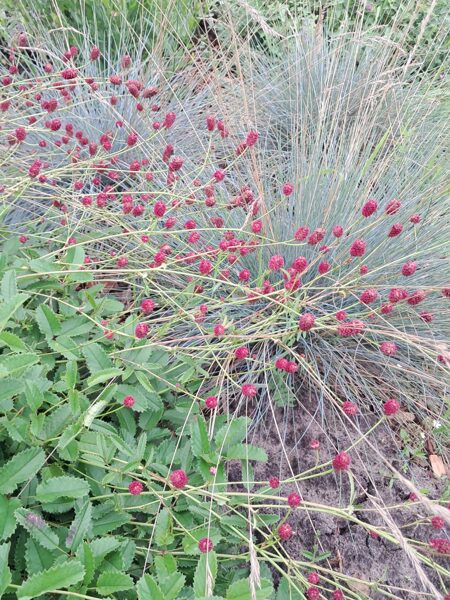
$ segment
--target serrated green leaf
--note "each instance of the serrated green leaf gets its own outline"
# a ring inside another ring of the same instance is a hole
[[[193,587],[194,591],[196,597],[207,597],[213,593],[215,582],[217,575],[217,557],[215,552],[212,551],[207,553],[202,554],[199,560],[195,571]]]
[[[107,596],[114,593],[131,589],[135,586],[131,576],[115,571],[106,572],[102,572],[98,578],[96,586],[97,591],[100,595]]]
[[[21,508],[20,508],[15,511],[16,520],[30,533],[34,540],[48,550],[55,550],[59,548],[59,539],[57,535],[43,519],[39,515]]]
[[[167,508],[163,508],[159,513],[156,520],[155,529],[154,533],[156,545],[159,547],[166,546],[172,543],[174,539],[173,532],[173,520],[171,514]]]
[[[111,361],[103,349],[98,343],[93,343],[83,348],[82,352],[86,359],[87,366],[91,374],[94,375],[99,371],[112,368],[113,366]]]
[[[12,579],[11,572],[8,565],[8,559],[10,547],[10,543],[0,544],[0,598],[10,583]]]
[[[215,437],[215,442],[218,449],[225,452],[226,450],[245,439],[250,421],[250,419],[246,417],[239,417],[234,419],[222,427],[217,433]]]
[[[29,367],[39,362],[39,355],[32,353],[23,353],[21,354],[9,355],[7,358],[3,357],[0,367],[0,379],[12,376],[18,377],[25,370]]]
[[[28,348],[24,342],[16,335],[8,331],[3,331],[0,335],[0,340],[6,345],[14,352],[27,352]]]
[[[0,305],[0,332],[3,331],[4,327],[14,314],[30,296],[20,293],[14,295],[11,299],[5,302]]]
[[[116,511],[111,511],[99,519],[95,520],[93,523],[92,531],[94,536],[102,535],[108,533],[117,529],[131,520],[131,517],[128,513]]]
[[[66,560],[63,564],[57,565],[49,569],[36,574],[32,576],[19,587],[16,592],[19,599],[26,600],[37,597],[43,594],[53,592],[57,590],[65,589],[77,583],[83,579],[84,575],[84,569],[82,565],[79,561],[71,560]]]
[[[252,460],[266,462],[268,459],[267,453],[264,449],[248,444],[237,444],[229,448],[226,452],[226,458],[229,460],[233,460],[237,459],[241,460]]]
[[[17,454],[8,462],[0,468],[0,493],[5,494],[10,494],[16,489],[18,485],[34,477],[45,462],[45,454],[42,449],[36,448],[29,448]]]
[[[25,381],[25,397],[28,404],[34,413],[41,407],[44,402],[44,396],[42,392],[38,386],[32,381]]]
[[[164,596],[161,590],[154,579],[154,578],[147,574],[146,574],[136,583],[136,588],[138,600],[165,600]]]
[[[21,501],[17,498],[13,498],[9,499],[3,496],[0,496],[0,540],[7,540],[14,532],[17,525],[17,522],[14,514],[15,510],[21,506]]]
[[[83,580],[83,585],[89,585],[93,578],[95,571],[95,560],[93,552],[91,548],[90,544],[85,542],[79,549],[76,555],[78,560],[82,563],[85,569],[85,574]]]
[[[60,332],[61,328],[58,318],[56,314],[51,308],[44,304],[38,306],[35,312],[35,318],[39,328],[41,332],[44,336],[52,337],[56,335]]]
[[[157,575],[158,581],[162,580],[171,574],[176,572],[177,568],[176,558],[169,554],[164,554],[162,555],[156,555],[154,558],[154,563]]]
[[[185,582],[185,576],[180,573],[176,572],[168,575],[159,582],[160,587],[163,593],[165,600],[176,600],[180,591],[183,587]]]
[[[2,279],[1,286],[1,291],[2,297],[5,302],[9,302],[11,300],[17,295],[17,291],[16,272],[13,270],[8,270],[4,275]]]
[[[205,421],[203,416],[197,416],[191,423],[191,438],[192,452],[194,456],[199,457],[204,454],[208,454],[211,450]]]
[[[89,500],[86,500],[76,512],[76,515],[69,530],[69,533],[66,539],[66,546],[71,548],[72,552],[76,550],[88,532],[92,527],[92,506]]]
[[[235,582],[228,588],[226,595],[226,600],[252,600],[252,596],[248,579],[242,579]],[[273,592],[273,587],[271,582],[266,579],[261,579],[261,587],[255,589],[256,595],[256,600],[266,600]]]
[[[76,360],[71,360],[66,363],[66,373],[65,371],[66,378],[66,382],[69,389],[73,390],[77,382],[78,371],[77,364]]]
[[[60,477],[54,477],[42,483],[37,486],[36,495],[37,499],[42,502],[53,502],[60,498],[80,498],[89,494],[90,488],[86,480],[80,478],[68,476],[62,476]]]
[[[52,567],[57,556],[56,553],[44,548],[31,537],[28,537],[26,544],[25,559],[27,567],[27,571],[28,575],[33,575],[39,572],[43,571]]]
[[[108,381],[113,378],[118,377],[123,373],[122,369],[113,367],[111,368],[102,370],[90,376],[87,380],[87,385],[90,387]]]

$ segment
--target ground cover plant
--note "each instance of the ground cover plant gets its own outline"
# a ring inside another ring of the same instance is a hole
[[[448,598],[449,506],[445,453],[448,446],[449,315],[448,92],[445,67],[395,40],[361,28],[332,32],[320,19],[277,37],[275,54],[235,27],[233,11],[216,14],[188,41],[171,29],[171,44],[146,42],[146,18],[153,25],[152,12],[140,5],[140,24],[134,37],[132,21],[109,49],[92,26],[47,28],[45,21],[5,24],[0,106],[2,235],[0,327],[0,590],[6,599],[44,597],[246,600],[397,598]],[[442,29],[430,53],[442,52]],[[253,14],[257,31],[266,23]]]

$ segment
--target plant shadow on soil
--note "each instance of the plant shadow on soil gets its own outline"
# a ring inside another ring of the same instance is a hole
[[[329,555],[316,564],[361,580],[367,583],[350,582],[349,587],[358,597],[379,600],[389,597],[375,588],[379,584],[395,598],[419,598],[430,593],[418,568],[401,546],[380,538],[371,537],[366,529],[345,519],[311,510],[303,505],[290,513],[288,521],[296,534],[288,541],[283,543],[285,555],[295,560],[308,561],[303,552]],[[318,458],[321,465],[340,451],[350,447],[355,438],[345,418],[340,419],[335,408],[324,406],[320,413],[321,426],[317,412],[317,406],[311,398],[306,397],[294,407],[272,409],[249,434],[247,442],[266,449],[268,457],[267,463],[257,463],[255,469],[255,481],[267,481],[272,475],[284,480],[313,468]],[[363,441],[350,451],[352,461],[351,468],[355,484],[355,518],[390,532],[396,530],[408,538],[425,542],[424,553],[430,552],[428,544],[430,538],[443,536],[431,528],[430,521],[432,514],[419,502],[412,503],[409,499],[410,490],[391,473],[388,467],[367,442]],[[273,495],[279,494],[283,507],[278,513],[283,517],[286,513],[286,496],[296,490],[305,501],[334,507],[347,508],[351,493],[349,479],[346,473],[332,473],[327,475],[284,485],[273,491]],[[384,422],[369,436],[370,444],[382,450],[383,455],[395,469],[401,472],[406,463],[400,454],[400,448],[394,422]],[[437,480],[429,468],[408,462],[405,477],[431,500],[439,500],[446,485],[445,478]],[[237,461],[229,465],[229,482],[234,481],[233,488],[243,492],[241,466]],[[450,587],[450,582],[441,580],[435,572],[422,564],[423,572],[439,590]],[[357,416],[355,423],[366,432],[377,420],[372,413]],[[320,440],[320,450],[312,450],[309,445],[311,439]],[[433,559],[445,566],[446,558],[433,554]],[[264,512],[278,512],[274,506]],[[275,583],[279,578],[279,573],[274,570]],[[248,405],[244,413],[250,413]],[[423,524],[414,524],[421,519]]]

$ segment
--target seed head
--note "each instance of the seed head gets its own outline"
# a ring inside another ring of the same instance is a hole
[[[149,314],[153,311],[155,307],[155,303],[153,300],[149,299],[144,299],[141,303],[140,307],[144,314],[148,315]]]
[[[378,298],[378,294],[377,290],[373,288],[370,288],[363,291],[360,296],[360,301],[365,304],[369,304],[373,302]]]
[[[277,271],[283,268],[284,264],[284,260],[282,256],[278,255],[273,255],[269,260],[268,266],[271,271]]]
[[[398,199],[394,199],[388,203],[385,210],[386,214],[391,215],[392,215],[398,212],[398,211],[401,207],[401,203]]]
[[[395,223],[391,228],[388,234],[388,237],[395,237],[399,235],[403,230],[403,227],[401,223]]]
[[[249,351],[247,347],[243,346],[242,346],[235,349],[234,354],[236,359],[241,360],[246,359],[249,355]]]
[[[269,479],[269,484],[270,488],[275,489],[279,487],[280,485],[280,481],[277,477],[273,476]]]
[[[333,227],[332,232],[334,236],[334,237],[339,238],[343,236],[344,231],[343,227],[341,225],[337,225]]]
[[[438,530],[440,530],[445,528],[445,520],[442,518],[438,516],[433,516],[431,520],[431,524],[433,529]]]

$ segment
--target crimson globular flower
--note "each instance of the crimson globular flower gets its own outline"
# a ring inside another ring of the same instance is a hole
[[[311,313],[305,313],[300,316],[298,324],[300,330],[303,331],[309,331],[314,327],[315,321],[315,316]]]
[[[367,218],[368,217],[375,213],[378,207],[378,204],[376,200],[372,199],[369,199],[364,205],[361,212],[363,216]]]
[[[136,480],[129,483],[128,488],[129,491],[131,495],[140,495],[143,491],[144,487],[142,483]]]
[[[201,539],[200,539],[198,543],[198,549],[199,549],[201,553],[207,553],[213,550],[213,544],[212,540],[206,537]]]
[[[353,416],[357,414],[358,412],[358,408],[356,404],[350,401],[344,401],[342,405],[342,409],[345,414],[349,416]]]
[[[385,341],[387,342],[382,342],[379,347],[382,353],[387,356],[391,356],[395,355],[397,351],[397,347],[395,343],[393,342]]]
[[[269,484],[270,488],[275,489],[277,489],[280,485],[280,481],[278,477],[272,476],[269,480]]]
[[[243,384],[241,387],[241,391],[242,395],[246,397],[251,398],[255,397],[257,393],[257,391],[256,387],[252,384]]]
[[[301,503],[301,498],[299,494],[295,492],[293,492],[288,496],[287,500],[288,504],[291,508],[297,508]]]
[[[354,257],[359,257],[363,256],[366,250],[366,243],[365,241],[361,239],[357,239],[351,244],[350,249],[350,255]]]
[[[218,407],[218,400],[217,396],[208,396],[205,401],[205,405],[208,409],[212,410]]]
[[[400,406],[399,402],[395,399],[388,399],[383,405],[383,411],[386,416],[392,416],[396,414],[399,410]]]
[[[351,461],[350,456],[344,451],[342,451],[339,453],[333,458],[332,463],[333,469],[336,471],[343,471],[347,470],[350,466]]]
[[[170,484],[177,489],[182,489],[186,486],[188,482],[188,478],[184,470],[176,470],[171,473],[169,480],[170,478]]]
[[[292,527],[287,523],[284,523],[278,527],[278,534],[281,540],[286,541],[292,537],[293,533]]]
[[[131,395],[128,395],[123,398],[123,405],[128,408],[130,408],[134,406],[135,402],[135,398]]]

